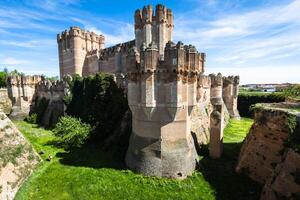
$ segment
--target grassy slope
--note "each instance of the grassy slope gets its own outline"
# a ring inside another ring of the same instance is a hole
[[[46,161],[40,166],[19,191],[15,200],[26,199],[41,199],[45,200],[50,199],[77,199],[81,200],[88,199],[198,199],[240,199],[244,196],[248,199],[255,199],[259,193],[259,187],[244,177],[234,174],[234,168],[236,161],[239,144],[243,139],[252,123],[252,120],[244,119],[240,121],[231,121],[231,123],[225,131],[225,154],[223,159],[217,160],[211,160],[204,155],[201,160],[199,170],[193,174],[193,176],[183,181],[145,177],[124,168],[123,157],[111,152],[104,152],[95,146],[87,146],[75,152],[68,153],[51,145],[51,141],[54,139],[50,132],[37,128],[33,125],[22,122],[17,122],[18,127],[31,142],[38,152],[41,150],[46,151],[42,159],[46,159],[48,155],[55,156],[50,162]]]

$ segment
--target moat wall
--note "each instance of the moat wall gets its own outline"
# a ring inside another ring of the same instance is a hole
[[[294,138],[300,138],[300,113],[293,109],[300,108],[300,104],[294,103],[278,103],[276,104],[261,104],[256,106],[255,111],[255,121],[250,131],[245,140],[240,153],[238,164],[236,168],[237,172],[242,172],[248,175],[252,179],[264,185],[261,199],[279,199],[283,198],[292,199],[296,199],[300,197],[300,184],[299,180],[300,176],[300,160],[299,149],[295,148],[293,142]]]

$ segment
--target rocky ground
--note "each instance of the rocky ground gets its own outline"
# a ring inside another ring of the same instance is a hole
[[[300,104],[294,103],[279,103],[277,104],[261,104],[256,106],[255,111],[255,121],[250,131],[245,140],[240,153],[239,160],[236,171],[245,173],[252,179],[265,186],[261,196],[261,200],[294,199],[300,199],[300,156],[299,152],[300,124]]]
[[[0,112],[0,200],[9,200],[13,199],[20,186],[26,178],[30,175],[33,170],[37,165],[39,163],[40,159],[38,155],[20,132],[7,116],[2,112]]]

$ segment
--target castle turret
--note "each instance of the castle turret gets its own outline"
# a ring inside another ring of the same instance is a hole
[[[224,118],[224,104],[222,98],[222,87],[223,83],[222,79],[222,75],[223,74],[219,73],[217,75],[213,74],[209,75],[211,79],[211,102],[213,107],[213,111],[210,115],[210,138],[209,151],[210,157],[215,158],[220,158],[222,154],[223,150],[223,140]]]
[[[239,113],[237,107],[238,90],[239,82],[239,76],[231,76],[227,77],[223,77],[223,89],[222,94],[224,103],[230,115],[230,117],[239,119],[240,118]]]
[[[126,162],[129,167],[142,173],[148,175],[177,178],[184,178],[192,173],[196,165],[197,156],[191,133],[191,111],[198,102],[197,95],[198,77],[201,72],[200,67],[193,62],[191,65],[186,60],[186,56],[192,51],[194,57],[199,57],[201,54],[197,52],[195,48],[191,49],[187,48],[179,41],[176,45],[169,41],[165,48],[165,57],[163,61],[158,58],[160,57],[158,47],[153,42],[147,48],[143,45],[140,51],[140,63],[130,58],[135,55],[128,55],[128,61],[133,60],[127,63],[128,81],[128,100],[129,106],[132,112],[132,133],[129,147],[126,158]]]
[[[164,48],[167,42],[172,40],[172,34],[174,25],[173,22],[173,15],[171,9],[165,9],[167,8],[159,3],[156,7],[154,13],[151,5],[146,6],[141,10],[136,10],[134,18],[135,20],[135,31],[136,45],[139,50],[143,43],[147,46],[152,42],[158,45],[158,49],[160,56],[164,56]]]
[[[68,30],[66,30],[60,34],[57,35],[58,49],[59,54],[60,76],[62,77],[68,74],[77,74],[82,75],[85,67],[87,67],[85,61],[87,53],[93,50],[99,50],[104,48],[104,35],[96,35],[95,33],[82,30],[78,27],[72,27]]]

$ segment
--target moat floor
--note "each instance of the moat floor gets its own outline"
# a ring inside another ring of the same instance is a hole
[[[253,122],[251,119],[244,118],[240,121],[232,120],[225,130],[224,143],[224,154],[222,159],[216,160],[209,159],[205,150],[201,153],[199,168],[192,176],[185,180],[181,181],[142,176],[126,169],[122,158],[115,153],[109,152],[104,152],[98,147],[90,145],[75,152],[70,153],[56,147],[51,142],[54,138],[51,131],[45,130],[34,125],[23,122],[15,122],[19,129],[33,145],[37,152],[43,151],[42,157],[44,161],[23,185],[16,196],[15,200],[36,200],[40,199],[45,200],[60,200],[74,199],[78,200],[115,199],[150,199],[214,199],[258,199],[260,194],[260,187],[246,177],[238,175],[233,171],[236,164],[239,150],[242,142]],[[49,155],[53,156],[52,161],[46,161]]]

